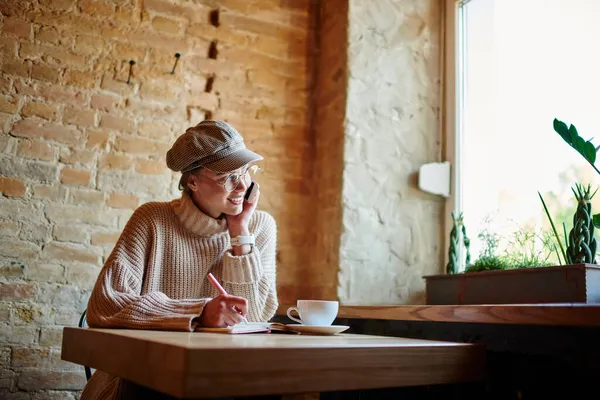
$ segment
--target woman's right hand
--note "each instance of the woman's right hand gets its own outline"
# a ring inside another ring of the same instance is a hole
[[[242,321],[242,316],[247,315],[247,301],[245,298],[228,295],[219,295],[206,303],[200,316],[199,321],[200,325],[204,327],[215,327],[220,328],[234,325]]]

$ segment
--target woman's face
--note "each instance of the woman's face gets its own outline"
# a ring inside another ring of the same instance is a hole
[[[248,171],[250,165],[246,165],[237,170],[225,173],[217,173],[208,169],[202,168],[196,173],[191,175],[187,185],[192,194],[191,196],[195,204],[205,213],[213,218],[217,218],[223,214],[233,215],[237,215],[241,213],[243,209],[244,197],[246,191],[251,181]],[[235,182],[236,174],[239,179],[237,186],[230,192],[226,190],[227,180]]]

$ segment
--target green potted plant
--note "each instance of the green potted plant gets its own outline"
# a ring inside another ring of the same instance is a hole
[[[538,192],[547,216],[551,224],[554,240],[544,239],[545,249],[542,253],[528,250],[527,243],[531,243],[530,233],[522,231],[515,233],[518,242],[525,245],[501,255],[496,254],[497,237],[489,232],[479,233],[486,245],[480,255],[472,264],[466,262],[465,272],[458,273],[447,266],[447,274],[425,276],[427,304],[508,304],[549,303],[600,303],[600,268],[596,263],[597,244],[594,235],[594,228],[600,226],[600,214],[592,215],[591,200],[596,192],[592,193],[590,184],[586,187],[577,184],[573,191],[578,206],[573,216],[573,225],[568,234],[564,223],[562,240],[558,233],[545,202]],[[594,164],[597,150],[589,141],[585,141],[578,135],[575,126],[568,127],[563,122],[554,119],[554,129],[600,173]],[[461,242],[451,236],[450,246],[459,246]],[[558,261],[553,263],[549,262],[551,253],[555,254]],[[449,255],[458,254],[455,248],[450,248]],[[465,229],[461,213],[460,226]],[[457,222],[453,228],[455,238]]]

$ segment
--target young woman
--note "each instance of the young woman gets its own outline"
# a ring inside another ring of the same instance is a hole
[[[276,289],[276,223],[268,213],[256,210],[258,195],[254,202],[247,201],[244,196],[252,181],[251,174],[262,157],[246,148],[240,135],[234,127],[222,121],[203,121],[180,136],[167,154],[167,165],[171,170],[183,173],[179,184],[183,196],[170,202],[149,202],[135,210],[99,275],[88,304],[87,319],[89,327],[192,331],[198,326],[221,327],[234,325],[246,317],[248,321],[267,321],[274,315],[278,305]],[[97,370],[84,389],[81,399],[112,399],[118,396],[120,379]],[[220,295],[207,278],[209,271],[219,280],[228,294]]]

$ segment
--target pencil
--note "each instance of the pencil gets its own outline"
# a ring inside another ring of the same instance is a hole
[[[225,290],[220,284],[213,274],[209,272],[208,274],[208,278],[213,285],[218,290],[221,295],[228,295],[228,294]],[[247,325],[248,323],[246,317],[242,315],[243,320]]]

